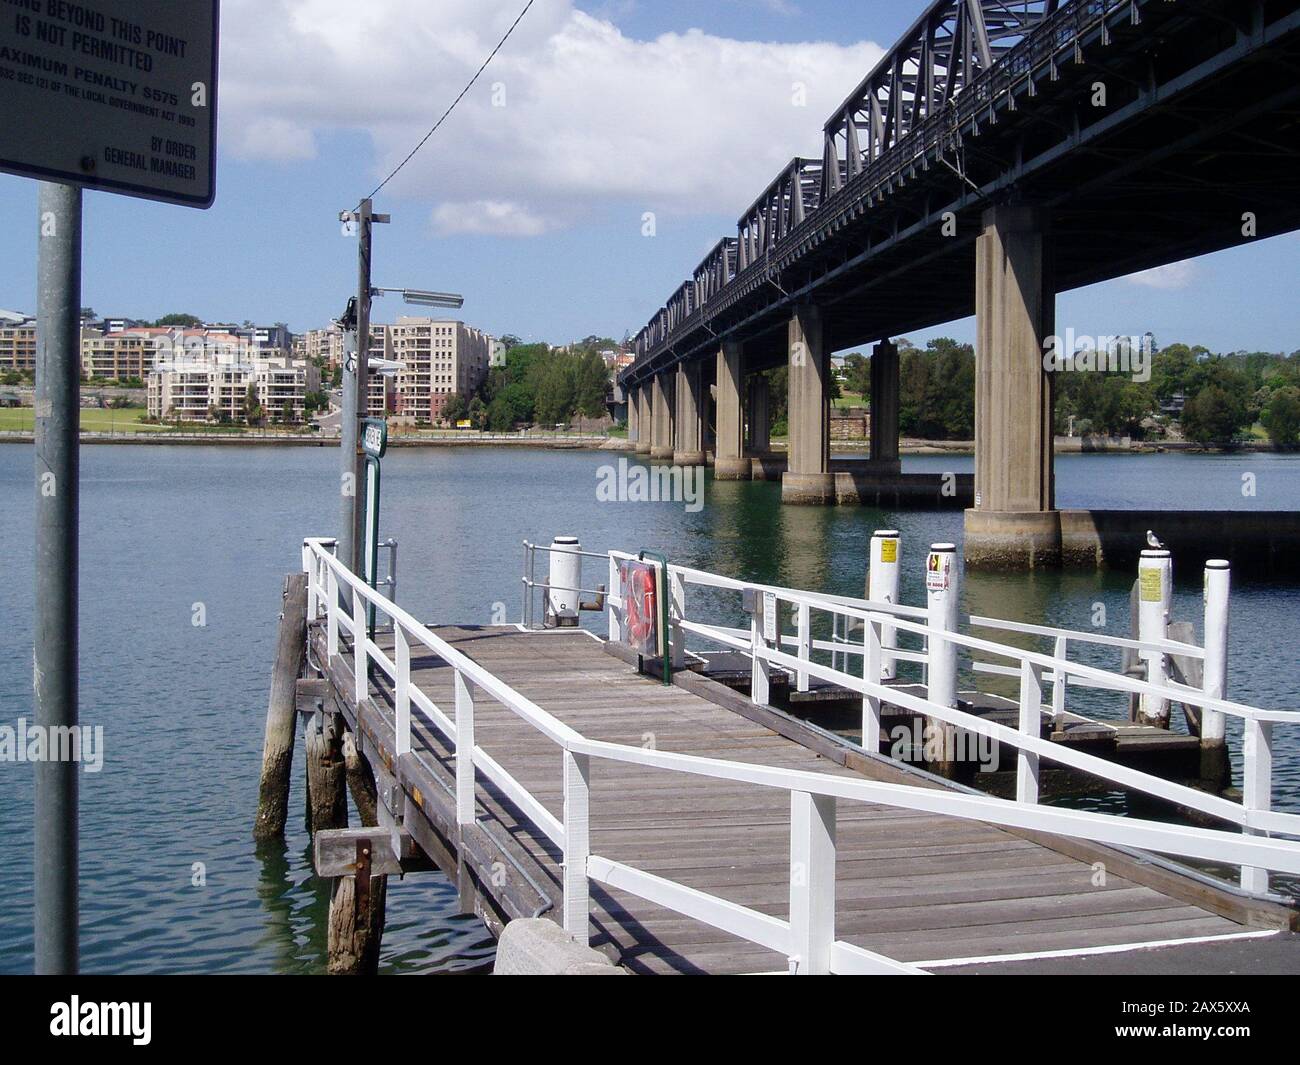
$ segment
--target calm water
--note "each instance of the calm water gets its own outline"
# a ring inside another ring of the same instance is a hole
[[[302,536],[334,533],[337,452],[320,449],[94,446],[83,449],[81,721],[105,726],[105,769],[82,779],[82,957],[86,971],[317,972],[323,968],[326,889],[311,878],[300,772],[295,773],[287,843],[257,851],[249,841],[282,575],[298,566]],[[612,459],[599,453],[464,449],[396,450],[385,459],[385,534],[400,539],[400,600],[415,614],[435,621],[490,622],[502,604],[518,618],[521,539],[576,532],[587,548],[657,548],[673,559],[728,574],[834,592],[860,595],[871,529],[894,525],[904,534],[904,602],[923,602],[920,557],[929,541],[961,538],[961,514],[888,513],[867,509],[782,508],[775,483],[708,483],[706,507],[693,515],[674,504],[607,504],[595,499],[596,469]],[[1056,462],[1061,506],[1300,509],[1300,459],[1295,456],[1064,456]],[[5,546],[0,601],[0,724],[31,716],[32,448],[0,445],[0,540]],[[393,973],[480,968],[491,956],[491,941],[476,919],[454,915],[454,892],[435,875],[390,884],[382,968]],[[1295,704],[1300,589],[1243,584],[1234,589],[1231,693],[1246,701],[1288,708]],[[972,577],[965,582],[965,611],[1087,628],[1094,602],[1107,604],[1110,632],[1127,632],[1130,573]],[[0,971],[30,970],[31,767],[0,762]],[[1300,810],[1300,745],[1283,730],[1274,785],[1279,804]],[[1199,619],[1199,574],[1180,573],[1174,614]],[[971,459],[939,456],[905,459],[909,470],[970,470]],[[1256,496],[1242,497],[1242,474],[1255,475]],[[193,885],[194,862],[205,866],[206,884]],[[198,602],[206,611],[206,627],[191,624]]]

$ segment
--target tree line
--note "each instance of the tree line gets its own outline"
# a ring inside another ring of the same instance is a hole
[[[1055,433],[1125,435],[1139,439],[1164,436],[1175,428],[1183,437],[1198,444],[1224,446],[1250,438],[1257,427],[1277,446],[1290,447],[1300,443],[1300,353],[1237,352],[1216,355],[1204,347],[1177,343],[1158,349],[1150,338],[1149,374],[1126,372],[1053,372]],[[971,345],[937,337],[922,348],[900,339],[900,430],[904,435],[928,439],[971,439],[974,432],[975,355]],[[846,358],[842,374],[844,390],[870,399],[870,358],[854,352]]]
[[[443,419],[452,423],[467,419],[477,428],[501,433],[522,424],[553,425],[566,424],[574,418],[599,419],[605,416],[610,374],[599,351],[618,347],[617,343],[607,338],[589,337],[565,350],[554,350],[546,343],[524,344],[509,336],[502,339],[508,344],[503,365],[491,367],[480,387],[469,395],[455,393],[447,397],[443,407]]]

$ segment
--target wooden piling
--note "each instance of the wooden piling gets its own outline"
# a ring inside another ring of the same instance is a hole
[[[281,837],[286,823],[296,719],[295,692],[296,682],[304,667],[306,654],[306,624],[307,580],[305,572],[287,574],[284,582],[282,611],[280,617],[276,652],[266,720],[258,806],[253,833],[255,841]]]
[[[347,827],[345,764],[342,751],[342,724],[338,713],[317,714],[308,722],[305,732],[308,796],[308,824],[312,834],[320,830]]]
[[[328,927],[328,954],[327,971],[333,975],[373,975],[377,969],[385,915],[386,875],[372,875],[373,857],[368,844],[359,841],[357,845],[356,875],[335,877],[332,887]],[[377,826],[377,788],[373,770],[359,749],[351,732],[342,736],[341,750],[346,770],[346,780],[363,827]]]
[[[377,786],[373,771],[368,761],[358,748],[352,733],[348,731],[342,736],[342,750],[345,766],[347,783],[362,826],[372,827],[377,825]]]

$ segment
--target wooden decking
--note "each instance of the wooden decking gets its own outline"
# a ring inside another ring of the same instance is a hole
[[[1242,922],[1284,924],[1285,914],[1238,909],[1241,900],[1176,875],[1152,869],[1116,852],[1067,843],[1058,851],[1038,840],[972,822],[844,801],[838,803],[837,934],[849,942],[898,959],[918,962],[1221,935],[1243,931]],[[641,676],[585,632],[524,633],[512,627],[438,627],[433,631],[562,721],[591,739],[819,772],[851,775],[856,771],[691,690]],[[591,852],[784,918],[788,910],[790,801],[784,792],[593,759],[591,777]],[[350,661],[344,656],[329,669],[336,701],[381,775],[381,791],[394,784],[407,796],[406,825],[418,844],[461,883],[462,897],[492,924],[538,911],[559,917],[560,854],[507,800],[480,782],[479,822],[472,833],[458,833],[452,811],[453,759],[446,743],[417,713],[413,754],[394,760],[391,703],[386,685],[359,712],[349,698]],[[626,894],[593,885],[594,943],[638,973],[731,973],[786,971],[786,958]],[[562,818],[561,757],[557,747],[498,704],[483,696],[475,702],[476,742],[555,814]],[[434,656],[413,647],[412,678],[451,717],[453,671]],[[324,662],[323,636],[312,635],[314,661]],[[893,768],[876,764],[871,773],[887,780]]]

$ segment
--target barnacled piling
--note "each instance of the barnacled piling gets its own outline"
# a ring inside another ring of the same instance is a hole
[[[282,835],[286,821],[296,717],[296,682],[304,667],[306,654],[306,616],[307,582],[305,573],[297,572],[285,576],[282,612],[280,616],[276,654],[267,712],[258,806],[253,835],[255,840],[274,839]]]
[[[359,845],[355,875],[335,877],[332,885],[328,929],[328,954],[327,971],[334,975],[373,975],[377,969],[385,915],[386,875],[370,875],[371,862],[367,848]],[[377,786],[372,768],[360,750],[351,732],[345,732],[341,744],[348,784],[363,827],[377,826]]]
[[[342,750],[343,727],[340,715],[333,713],[316,714],[308,723],[305,732],[305,742],[307,757],[307,785],[308,823],[311,833],[326,829],[347,827],[345,765]]]

